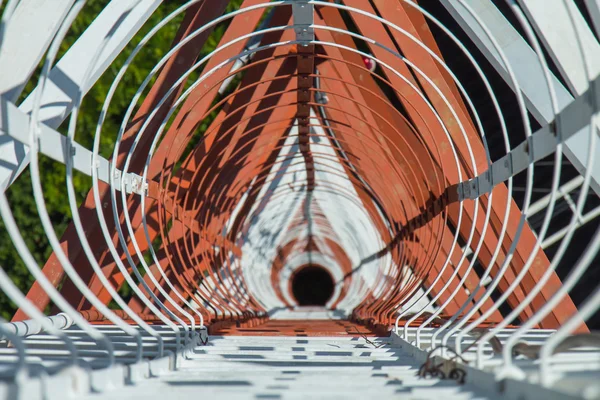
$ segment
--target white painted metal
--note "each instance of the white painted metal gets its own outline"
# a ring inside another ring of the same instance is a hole
[[[160,0],[120,0],[111,1],[61,59],[53,69],[41,101],[40,121],[52,128],[57,128],[69,114],[73,104],[73,100],[79,96],[79,91],[86,93],[113,62],[152,13],[161,4]],[[0,165],[0,187],[2,191],[10,185],[28,164],[28,147],[16,143],[12,138],[3,138],[0,153],[2,157],[8,164]],[[19,107],[25,113],[30,113],[35,93],[35,89]],[[90,63],[96,61],[93,70],[85,87],[81,81]],[[103,43],[105,36],[109,38],[100,57],[95,61],[95,50]],[[0,137],[6,136],[5,132],[0,131]]]
[[[41,333],[45,330],[41,323],[36,320],[27,320],[25,321],[12,322],[1,325],[3,330],[19,336],[28,336]],[[47,317],[48,322],[53,325],[56,329],[61,330],[67,329],[73,325],[73,321],[68,314],[60,313],[56,315]]]
[[[7,24],[0,49],[0,94],[9,101],[16,102],[25,85],[40,62],[59,26],[60,22],[64,19],[75,0],[21,0]]]
[[[554,116],[547,90],[539,90],[547,87],[544,78],[544,73],[535,53],[523,38],[490,0],[464,0],[475,11],[498,41],[504,53],[510,62],[531,113],[543,126],[553,121]],[[501,61],[499,56],[480,26],[457,0],[441,0],[442,3],[496,70],[511,86],[505,65]],[[565,143],[564,151],[570,162],[583,174],[587,163],[587,134],[589,130],[589,124],[587,124]],[[564,109],[574,98],[557,78],[552,76],[553,85],[560,110]],[[600,195],[600,163],[596,163],[593,174],[592,187],[596,193]],[[596,158],[600,158],[600,146],[595,150]],[[560,18],[569,18],[566,16],[556,16]],[[563,3],[561,0],[552,3]]]
[[[160,399],[167,393],[174,398],[201,397],[236,399],[261,398],[310,399],[353,398],[399,398],[406,399],[439,398],[456,399],[487,398],[483,391],[471,385],[461,386],[436,379],[422,380],[415,375],[421,363],[400,348],[389,338],[371,339],[381,348],[377,348],[359,337],[243,337],[210,337],[209,346],[198,347],[185,359],[181,360],[178,370],[161,375],[158,379],[146,381],[141,385],[126,388],[104,394],[112,399]]]
[[[588,398],[593,391],[586,384],[595,383],[594,375],[589,373],[600,366],[596,354],[583,349],[562,355],[562,362],[558,370],[562,377],[551,387],[542,388],[534,382],[538,377],[533,361],[521,360],[521,365],[530,365],[531,381],[506,380],[503,385],[496,385],[493,370],[482,370],[460,363],[452,365],[465,371],[466,384],[460,385],[453,380],[418,377],[418,371],[427,358],[428,353],[410,344],[392,333],[390,337],[365,339],[359,336],[326,337],[210,336],[207,345],[193,345],[171,356],[132,364],[109,371],[65,371],[47,378],[44,386],[36,384],[43,376],[31,377],[27,380],[28,390],[24,388],[25,383],[0,383],[0,397],[4,398],[10,389],[19,388],[31,399],[60,399],[70,396],[83,399],[162,399],[166,395],[176,398],[204,396],[241,399],[274,397],[289,398],[401,398],[496,399],[503,398],[544,399]],[[26,338],[31,363],[48,366],[57,365],[57,358],[67,355],[53,336],[38,334]],[[273,315],[274,319],[292,320],[297,319],[337,319],[340,315],[316,308],[300,308],[293,311],[280,311]],[[117,357],[122,360],[131,360],[131,352],[127,350],[127,341],[117,335],[119,329],[109,325],[101,328],[113,341],[117,347]],[[84,350],[92,344],[75,326],[66,331],[89,358],[93,355],[93,350]],[[531,344],[542,343],[555,332],[548,330],[531,330],[525,339]],[[169,328],[157,326],[169,349],[174,347],[173,335]],[[103,393],[90,393],[91,381],[106,383]],[[9,349],[0,349],[0,362],[10,359],[14,353]],[[155,345],[151,337],[144,337],[144,345],[150,355]],[[505,330],[497,336],[502,343],[512,330]],[[44,388],[62,386],[62,390],[46,392]],[[580,361],[575,365],[566,362],[574,358]],[[464,354],[467,359],[473,359],[473,352]],[[436,355],[436,364],[444,361]]]
[[[534,133],[527,140],[520,143],[504,156],[493,163],[489,170],[474,178],[460,183],[457,188],[459,199],[475,199],[491,191],[494,186],[503,182],[515,175],[526,170],[531,165],[553,154],[558,144],[563,143],[565,148],[574,138],[583,142],[588,140],[590,131],[589,122],[594,113],[593,104],[587,99],[594,94],[589,91],[576,98],[566,107],[556,115],[553,123],[544,126]],[[555,129],[560,133],[561,143],[554,133]],[[592,85],[598,85],[600,77],[592,81]],[[590,163],[586,154],[586,166]],[[583,150],[588,151],[587,145]]]
[[[64,164],[71,158],[73,164],[73,168],[89,176],[92,176],[92,169],[96,169],[99,179],[104,182],[110,182],[110,163],[105,157],[98,157],[96,165],[92,164],[92,152],[76,142],[72,142],[70,152],[67,137],[45,124],[39,126],[40,131],[39,148],[40,152],[54,160]],[[16,145],[26,145],[30,142],[27,133],[31,118],[10,102],[5,102],[1,98],[0,117],[0,132],[7,132],[8,138],[14,140]],[[123,177],[121,171],[117,169],[117,174],[115,180],[120,187],[123,178],[127,193],[146,194],[147,185],[142,183],[142,179],[138,174],[128,173]]]
[[[600,45],[574,1],[518,0],[521,6],[556,65],[572,93],[576,96],[585,93],[589,87],[588,75],[595,77],[600,74]]]

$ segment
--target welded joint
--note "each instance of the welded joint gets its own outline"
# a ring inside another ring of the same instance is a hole
[[[493,187],[492,182],[490,178],[491,174],[489,170],[481,175],[471,179],[462,182],[457,185],[458,201],[471,200],[477,199],[484,194],[491,192]]]
[[[296,33],[296,40],[306,46],[315,40],[314,27],[313,29],[314,19],[314,5],[309,3],[308,0],[296,0],[292,5],[292,9],[295,33]]]
[[[464,194],[463,185],[464,184],[460,183],[456,185],[455,186],[457,201],[460,202],[464,200]],[[453,197],[450,194],[449,198]]]
[[[116,169],[115,170],[113,174],[113,185],[116,187],[120,187],[121,185],[122,173],[120,170]]]
[[[493,171],[488,169],[487,171],[476,177],[460,183],[457,185],[458,201],[470,200],[474,200],[485,194],[490,193],[495,185],[494,184]]]
[[[128,173],[122,178],[124,183],[126,192],[129,193],[133,193],[141,195],[145,195],[148,187],[147,183],[143,181],[142,177],[136,174]]]
[[[471,190],[470,181],[465,181],[467,182],[462,183],[463,194],[463,198],[466,199],[470,199],[471,197]]]

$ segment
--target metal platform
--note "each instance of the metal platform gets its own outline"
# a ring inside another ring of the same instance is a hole
[[[539,386],[538,362],[519,357],[514,362],[527,375],[520,379],[508,378],[498,385],[496,376],[502,372],[502,362],[489,343],[484,347],[486,363],[483,369],[466,365],[463,359],[435,356],[410,344],[416,329],[409,330],[409,342],[394,332],[382,338],[366,328],[337,319],[305,320],[306,315],[328,314],[324,309],[283,313],[284,320],[275,319],[225,335],[207,335],[205,331],[198,332],[193,340],[183,340],[177,345],[172,331],[167,327],[156,327],[164,341],[165,354],[159,356],[155,338],[144,337],[144,357],[150,361],[135,361],[135,343],[115,326],[103,326],[99,329],[109,338],[115,349],[116,365],[106,370],[102,351],[86,334],[74,326],[64,331],[79,351],[79,366],[69,366],[70,354],[61,340],[46,334],[31,335],[25,341],[30,378],[11,384],[4,383],[0,386],[4,395],[8,397],[61,399],[68,395],[84,399],[159,399],[165,396],[218,396],[224,398],[382,398],[433,398],[466,399],[527,398],[563,399],[568,398],[595,398],[598,394],[597,372],[600,368],[600,359],[595,349],[579,348],[575,351],[561,353],[555,360],[554,384],[545,388]],[[554,332],[547,330],[531,330],[524,339],[530,345],[542,344]],[[9,369],[15,354],[14,349],[4,349],[0,354],[4,367]],[[424,349],[435,330],[427,329],[423,337]],[[512,330],[506,330],[497,336],[503,345]],[[474,351],[467,351],[461,356],[468,361],[475,359]],[[294,323],[295,331],[287,330]],[[463,344],[470,345],[474,340],[468,340]]]

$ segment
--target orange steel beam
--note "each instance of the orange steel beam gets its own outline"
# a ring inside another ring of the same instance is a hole
[[[185,135],[174,127],[180,127],[186,118],[203,111],[200,109],[190,110],[189,105],[197,93],[204,95],[204,106],[208,107],[217,93],[218,87],[214,88],[210,93],[205,93],[200,86],[185,102],[155,154],[149,168],[149,177],[157,178],[157,174],[162,173],[167,169],[164,165],[173,165],[176,154],[172,149],[183,147],[190,141],[192,132],[187,131]],[[258,22],[262,14],[262,10],[257,10],[233,18],[231,26],[242,27],[242,31],[235,31],[231,29],[226,32],[221,40],[221,45],[233,40],[240,35],[248,33]],[[205,71],[213,69],[216,65],[240,52],[245,44],[241,42],[227,48],[210,59],[205,67]],[[215,82],[220,82],[232,64],[232,63],[217,71],[206,80],[206,85],[211,85]],[[137,236],[144,234],[141,225],[141,216],[138,210],[132,222]],[[147,208],[147,218],[151,221],[156,221],[158,216],[158,209],[153,205]],[[167,192],[159,192],[154,195],[161,201],[169,197]],[[150,231],[151,240],[155,238],[158,232],[158,227],[152,225]],[[98,283],[94,288],[104,297],[108,297],[104,289]],[[260,2],[256,0],[246,0],[242,6],[251,6]],[[116,266],[114,262],[105,267],[109,274]],[[147,243],[145,239],[139,242],[143,250],[147,250]],[[134,252],[133,248],[130,244],[129,252]],[[116,285],[122,284],[123,278]],[[194,119],[195,124],[199,123]],[[215,7],[214,12],[218,11]],[[182,128],[186,128],[185,124]]]
[[[333,19],[335,15],[335,11],[329,12],[328,12],[324,10],[322,11],[328,18]],[[335,22],[336,26],[340,28],[341,19],[338,18]],[[349,47],[351,46],[351,44],[349,40],[348,40],[341,42],[345,45]],[[364,81],[365,79],[364,77],[360,77],[361,81]],[[476,277],[473,272],[472,278],[476,278]],[[331,23],[331,21],[327,21],[327,23]],[[319,31],[317,35],[321,34]],[[338,40],[342,40],[340,37]],[[347,57],[351,57],[350,55]],[[326,35],[326,34],[327,33],[323,34]]]
[[[200,176],[202,176],[201,174]],[[202,188],[201,190],[203,190]]]
[[[248,139],[243,137],[241,133],[245,132],[244,125],[250,123],[247,127],[252,130],[252,124],[258,124],[267,116],[264,112],[260,118],[255,117],[250,121],[245,121],[240,118],[246,115],[252,115],[256,108],[261,109],[269,106],[268,102],[261,105],[252,102],[253,95],[260,99],[264,94],[267,87],[259,87],[253,92],[243,92],[241,97],[233,101],[233,106],[228,108],[227,117],[223,113],[215,120],[214,125],[220,128],[215,134],[220,138],[213,145],[207,156],[202,159],[202,163],[195,168],[194,175],[203,179],[193,184],[197,186],[197,190],[202,192],[212,190],[212,185],[219,183],[218,193],[225,193],[227,185],[233,185],[235,174],[223,180],[233,168],[238,168],[234,165],[228,164],[231,160],[228,156],[232,154],[234,148]],[[284,69],[291,67],[282,63],[270,63],[266,69],[255,69],[254,73],[247,71],[243,81],[248,83],[260,78],[256,73],[263,74],[272,74],[286,76],[292,71]],[[218,233],[217,225],[209,226],[204,223],[205,229],[210,228],[209,236]],[[202,214],[204,204],[192,205],[196,213]],[[237,176],[243,176],[244,169],[237,171]],[[249,182],[252,172],[249,170],[247,181]],[[196,156],[192,154],[189,160],[195,160]],[[266,43],[276,38],[266,38]],[[284,68],[278,73],[277,68]],[[210,137],[211,133],[209,131],[206,136]],[[234,160],[238,163],[244,160]],[[272,86],[269,90],[275,90]],[[248,151],[244,157],[248,157]],[[226,221],[222,219],[222,224]],[[227,163],[223,164],[227,159]]]
[[[424,50],[404,36],[397,33],[395,36],[401,52],[421,69],[433,82],[440,82],[440,91],[446,96],[462,123],[474,153],[478,171],[486,170],[487,166],[487,158],[479,135],[464,110],[465,106],[455,92],[449,89],[453,86],[447,74],[442,74],[431,56],[426,55]],[[474,174],[474,169],[468,161],[467,145],[456,123],[451,123],[454,119],[439,95],[425,78],[418,74],[415,74],[436,110],[440,113],[462,158],[462,165],[471,178]],[[422,33],[424,28],[422,15],[419,20],[413,22],[411,18],[416,18],[415,13],[403,15],[401,9],[396,9],[400,2],[395,6],[389,2],[379,2],[382,12],[401,27],[410,29],[411,33],[418,34],[414,26],[419,25]],[[525,226],[517,246],[511,269],[516,273],[523,265],[535,244],[535,238],[529,226]],[[396,48],[394,43],[385,31],[377,32],[383,29],[382,24],[374,24],[364,16],[353,14],[352,16],[359,28],[387,47]],[[576,309],[570,298],[566,297],[558,307],[543,322],[540,326],[551,328],[560,326]],[[532,267],[522,285],[525,291],[531,288],[549,266],[549,261],[540,248]],[[502,200],[506,205],[507,193],[505,185],[499,185],[494,190],[491,225],[497,233],[501,227],[499,223],[503,214]],[[558,276],[554,273],[550,284],[545,287],[533,303],[533,307],[522,314],[526,319],[553,294],[560,283]],[[511,219],[508,225],[507,237],[502,245],[506,252],[515,234],[520,212],[513,201],[511,207]],[[376,46],[370,46],[373,53],[379,58],[401,67],[397,57]],[[466,211],[468,223],[459,228],[462,237],[466,239],[472,223],[472,202],[465,202],[462,209]],[[494,236],[492,229],[487,229],[485,242],[488,249],[493,249],[499,240]],[[510,304],[514,307],[524,299],[524,292],[516,291],[510,297]],[[431,146],[440,146],[445,137],[439,132]],[[457,224],[456,207],[450,207],[450,218]],[[364,11],[375,12],[370,5],[361,3],[360,6]],[[491,260],[482,254],[480,258],[483,266]],[[394,74],[388,74],[392,82],[400,83]],[[347,0],[348,5],[358,5],[356,0]],[[449,183],[455,183],[453,177],[448,175]],[[480,210],[479,219],[483,219],[484,213]],[[395,13],[388,14],[393,6]],[[481,233],[481,227],[477,224],[477,230]],[[504,279],[504,290],[507,285]]]
[[[192,132],[188,131],[182,134],[181,130],[177,130],[176,127],[182,126],[183,121],[181,116],[188,117],[194,114],[200,110],[189,110],[190,99],[194,97],[197,92],[204,92],[200,86],[186,101],[180,112],[176,117],[155,155],[149,171],[150,176],[156,176],[157,173],[162,173],[169,168],[164,166],[173,165],[173,159],[176,159],[178,152],[171,149],[179,149],[187,144],[191,138]],[[233,56],[243,48],[243,43],[238,43],[211,58],[207,64],[205,70],[209,70],[220,63],[222,60]],[[232,25],[237,26],[244,26],[249,31],[253,25],[257,23],[261,13],[257,12],[252,12],[247,15],[234,18]],[[227,73],[225,68],[217,71],[206,80],[206,85],[217,83],[221,81],[222,76]],[[216,94],[218,86],[204,97],[204,104],[207,108]],[[228,31],[221,40],[221,44],[234,39],[237,36],[235,32]],[[169,198],[169,192],[158,193],[162,199]],[[246,1],[247,5],[252,5],[256,1]],[[156,219],[156,213],[154,212],[150,215]],[[153,236],[158,232],[151,232]],[[138,227],[139,231],[143,228]],[[242,22],[251,24],[242,24]],[[195,120],[195,124],[199,123]]]

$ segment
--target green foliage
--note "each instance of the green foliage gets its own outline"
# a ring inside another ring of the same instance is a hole
[[[160,31],[137,57],[129,68],[113,98],[103,127],[100,145],[102,155],[109,158],[112,154],[114,142],[126,111],[134,94],[152,68],[170,48],[184,14],[182,14]],[[116,75],[131,51],[150,29],[184,2],[180,1],[165,1],[153,15],[114,63],[90,90],[85,97],[77,119],[76,141],[91,149],[93,143],[97,122],[108,91]],[[38,216],[36,206],[31,188],[31,178],[28,168],[9,189],[7,193],[15,218],[28,247],[41,267],[52,253]],[[61,164],[42,156],[40,160],[40,170],[46,205],[56,233],[60,237],[70,222],[71,212],[67,201],[65,167]],[[15,249],[2,221],[0,219],[0,265],[23,292],[27,292],[33,280]],[[85,30],[109,1],[105,0],[90,0],[78,16],[63,44],[59,55],[59,59]],[[74,184],[79,205],[86,196],[91,187],[91,179],[77,172],[74,176]],[[215,28],[202,52],[203,57],[216,47],[228,24],[221,24]],[[15,307],[4,294],[0,294],[0,316],[9,320],[15,312]],[[20,99],[21,102],[35,87],[41,66],[26,87]],[[211,121],[207,120],[202,123],[197,135],[196,142]],[[242,0],[233,0],[228,7],[228,12],[238,8]],[[63,133],[67,133],[68,119],[59,129]],[[126,296],[130,294],[130,290],[126,285],[121,292]]]

